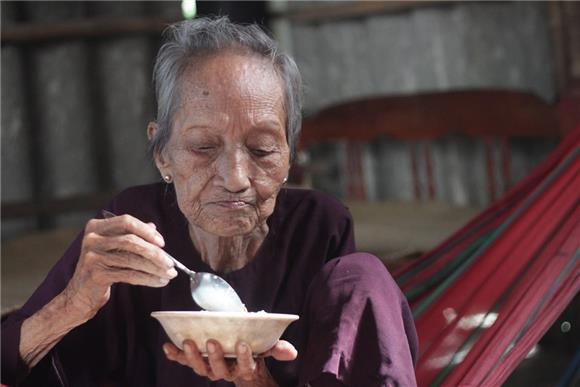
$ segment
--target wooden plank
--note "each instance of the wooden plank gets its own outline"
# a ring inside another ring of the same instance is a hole
[[[52,42],[66,40],[86,39],[95,38],[106,38],[136,34],[158,34],[164,30],[168,25],[179,20],[153,18],[142,18],[138,19],[96,19],[71,21],[64,23],[25,23],[14,25],[10,25],[2,29],[1,36],[1,44],[31,44]]]
[[[38,79],[38,73],[36,69],[36,62],[33,58],[32,49],[29,47],[22,47],[20,50],[22,69],[23,100],[25,101],[25,116],[27,120],[28,158],[29,162],[30,178],[33,195],[33,202],[35,207],[40,209],[44,207],[45,198],[49,196],[51,191],[50,182],[47,177],[44,163],[42,133],[44,129],[44,124],[41,118],[41,107],[37,91]],[[42,211],[36,211],[29,214],[35,216],[36,220],[37,228],[42,229],[52,228],[55,220]]]
[[[374,97],[338,104],[325,109],[315,115],[304,120],[301,142],[302,146],[321,141],[341,139],[367,141],[386,135],[402,139],[433,139],[455,133],[478,137],[485,136],[494,136],[556,138],[560,136],[557,116],[554,108],[533,94],[506,90],[466,90],[458,91],[420,94],[409,96],[396,96]]]
[[[9,219],[35,216],[38,214],[43,214],[43,216],[53,216],[76,211],[89,210],[97,210],[106,204],[115,194],[114,192],[105,192],[101,193],[95,193],[71,196],[66,198],[58,199],[52,199],[40,202],[31,201],[27,201],[6,203],[2,203],[1,209],[2,213],[2,219]]]
[[[365,1],[341,2],[330,4],[319,3],[315,5],[299,6],[285,10],[272,12],[271,17],[275,19],[278,18],[284,18],[296,23],[311,23],[322,22],[361,17],[385,13],[401,12],[411,10],[418,7],[450,5],[460,1],[442,1],[438,0],[424,1],[411,0],[407,1]]]
[[[102,65],[100,55],[98,42],[90,41],[85,44],[84,51],[86,58],[85,62],[87,78],[87,97],[90,106],[87,124],[90,128],[91,141],[90,142],[91,152],[94,159],[95,176],[96,176],[98,190],[103,191],[108,191],[112,189],[113,185],[113,167],[111,159],[111,140],[104,116],[105,108],[105,101],[107,94],[104,88],[104,82],[101,69]]]
[[[550,25],[554,54],[554,59],[556,71],[554,71],[554,76],[558,89],[560,95],[564,93],[568,84],[568,76],[569,72],[568,65],[568,57],[566,49],[566,37],[562,14],[562,5],[560,1],[548,2],[549,17],[550,19]]]

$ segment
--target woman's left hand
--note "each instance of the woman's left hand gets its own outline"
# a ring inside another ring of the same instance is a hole
[[[183,342],[184,352],[169,342],[163,345],[163,349],[168,359],[190,367],[199,375],[204,376],[213,381],[223,379],[235,383],[237,387],[250,386],[278,386],[265,366],[264,358],[270,356],[279,361],[291,361],[297,357],[297,351],[291,343],[283,340],[278,341],[272,348],[258,358],[254,358],[250,346],[242,342],[238,343],[236,347],[236,359],[225,359],[221,345],[216,340],[208,340],[206,346],[208,357],[204,359],[195,343],[191,339]]]

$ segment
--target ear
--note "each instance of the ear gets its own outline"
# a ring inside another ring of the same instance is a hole
[[[165,157],[164,152],[161,152],[154,150],[153,155],[156,166],[162,176],[168,175],[169,171],[169,163],[166,156]],[[150,143],[154,137],[159,129],[159,125],[156,122],[152,121],[148,123],[147,130],[147,136]]]
[[[147,130],[147,137],[149,141],[151,141],[159,128],[159,126],[155,121],[151,121],[148,123]]]

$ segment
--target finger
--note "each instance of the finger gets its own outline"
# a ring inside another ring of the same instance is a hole
[[[236,347],[237,364],[236,367],[236,376],[241,377],[246,380],[253,380],[253,375],[256,369],[256,363],[253,358],[251,348],[247,344],[243,342],[239,342]]]
[[[216,379],[224,379],[230,381],[232,380],[232,376],[229,367],[228,367],[224,358],[224,354],[220,344],[214,340],[210,340],[206,343],[206,347],[208,354],[208,359],[211,370]]]
[[[104,286],[109,286],[115,283],[122,282],[137,285],[142,285],[159,287],[167,285],[169,279],[136,270],[126,268],[109,266],[111,257],[105,254],[89,250],[82,253],[82,259],[77,266],[78,275],[83,279],[80,281],[90,281],[87,283],[92,283]]]
[[[151,243],[155,244],[160,247],[164,247],[164,239],[158,231],[140,220],[130,215],[123,215],[101,220],[92,219],[87,225],[87,230],[103,235],[111,235],[134,234]]]
[[[265,352],[262,356],[266,357],[270,356],[279,361],[290,361],[295,360],[298,354],[297,350],[292,344],[287,341],[283,340],[279,340],[271,349]]]
[[[125,235],[108,237],[99,236],[95,237],[95,241],[92,248],[101,252],[111,254],[111,258],[115,258],[115,262],[109,264],[115,266],[131,268],[157,275],[161,277],[166,276],[168,272],[175,273],[173,276],[169,275],[169,278],[173,278],[176,274],[173,262],[161,248],[146,241],[135,235],[129,234]]]
[[[201,376],[211,376],[211,371],[208,365],[202,356],[194,341],[190,340],[185,340],[183,344],[186,358],[188,365],[193,369],[195,373]]]
[[[188,362],[186,357],[183,351],[179,350],[176,346],[171,343],[165,343],[162,348],[166,356],[169,360],[177,362],[181,364],[181,365],[188,366]]]
[[[100,271],[101,275],[104,277],[103,282],[114,283],[125,283],[133,285],[138,285],[152,287],[165,287],[169,282],[169,278],[162,278],[152,274],[143,272],[138,270],[114,267],[107,267]]]
[[[166,269],[164,268],[160,268],[142,257],[130,253],[120,252],[111,252],[106,255],[104,264],[110,269],[131,270],[143,272],[160,279],[170,280],[176,277],[178,273],[174,268]]]
[[[128,235],[112,237],[106,237],[93,233],[89,233],[85,238],[83,249],[86,260],[96,261],[89,264],[102,265],[113,268],[120,268],[137,270],[151,274],[160,278],[171,279],[175,277],[177,273],[173,267],[173,263],[160,248],[145,241],[134,235]],[[145,255],[146,257],[140,256],[139,254]]]
[[[156,287],[166,286],[169,282],[171,275],[177,275],[177,273],[168,273],[164,276],[161,276],[129,268],[115,266],[116,263],[110,254],[104,254],[93,251],[84,251],[82,261],[78,264],[82,266],[81,271],[85,277],[90,278],[90,281],[96,284],[100,284],[106,286],[121,282],[136,285],[140,285]]]

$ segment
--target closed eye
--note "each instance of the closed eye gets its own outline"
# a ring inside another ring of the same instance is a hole
[[[253,155],[259,158],[262,158],[270,155],[276,152],[274,150],[262,149],[252,149],[251,151]]]
[[[194,145],[189,147],[188,146],[189,151],[196,154],[205,155],[210,154],[215,151],[218,147],[211,145]]]

